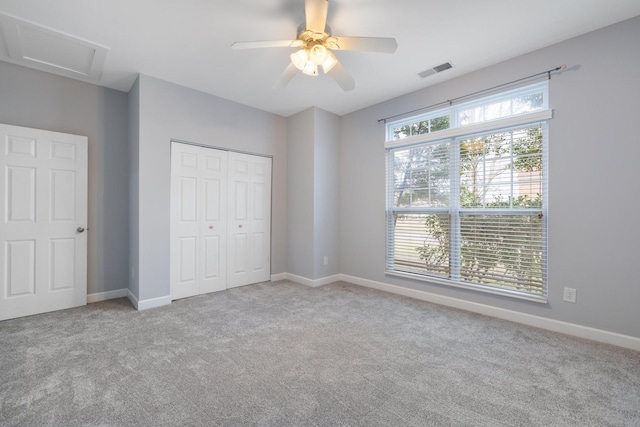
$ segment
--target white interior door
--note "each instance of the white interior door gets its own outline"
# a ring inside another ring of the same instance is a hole
[[[226,226],[227,204],[227,152],[174,142],[171,148],[172,157],[171,190],[171,249],[170,282],[172,299],[176,299],[226,289]]]
[[[85,305],[87,300],[87,182],[87,137],[0,124],[0,214],[3,218],[0,222],[0,320]]]
[[[229,152],[229,202],[227,287],[230,288],[270,280],[270,244],[271,182],[271,159],[265,157]]]

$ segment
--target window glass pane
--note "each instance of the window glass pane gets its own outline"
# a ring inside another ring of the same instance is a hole
[[[403,139],[409,137],[411,133],[411,129],[409,125],[403,125],[405,126],[395,127],[393,129],[393,139],[396,140]]]
[[[477,123],[504,118],[520,114],[533,112],[542,109],[544,105],[544,96],[542,91],[530,94],[517,96],[481,105],[466,108],[462,106],[458,111],[458,120],[460,126],[464,126]]]
[[[469,215],[461,214],[460,219],[461,238],[460,236],[460,279],[465,282],[483,284],[540,295],[544,294],[543,242],[542,235],[543,219],[537,215]]]
[[[541,92],[532,94],[526,95],[514,98],[513,103],[513,114],[515,115],[534,111],[539,110],[543,108],[543,93]]]
[[[460,204],[462,208],[512,208],[517,207],[528,208],[541,206],[542,181],[542,129],[538,126],[525,129],[471,138],[460,141]]]
[[[419,273],[448,278],[450,274],[449,255],[449,214],[394,214],[394,258],[391,263],[394,270],[408,272]]]
[[[449,142],[414,147],[409,149],[397,150],[393,152],[394,160],[393,182],[394,188],[394,207],[440,207],[449,205],[450,184],[449,169]]]
[[[447,116],[436,117],[438,118],[431,119],[431,132],[439,131],[442,130],[449,129],[450,125],[450,119],[449,115],[445,115]]]
[[[512,116],[511,103],[510,99],[505,101],[491,104],[485,107],[485,112],[484,116],[485,120],[491,120],[499,118]]]
[[[484,115],[484,107],[478,107],[476,108],[472,108],[459,111],[458,116],[458,120],[460,125],[462,126],[471,124],[481,122],[485,120]]]

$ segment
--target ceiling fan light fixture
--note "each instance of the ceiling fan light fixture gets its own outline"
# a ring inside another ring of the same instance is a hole
[[[327,73],[336,65],[338,61],[334,54],[332,52],[328,51],[327,50],[327,54],[326,58],[322,64],[323,69],[325,73]]]
[[[303,70],[301,71],[305,74],[311,76],[318,76],[318,66],[311,61],[308,61],[305,65]]]
[[[290,55],[291,61],[295,67],[301,71],[305,70],[305,66],[310,62],[309,60],[309,53],[307,49],[302,49]]]
[[[324,63],[327,58],[328,54],[326,47],[321,44],[315,44],[310,50],[309,56],[311,61],[316,65],[320,65]]]

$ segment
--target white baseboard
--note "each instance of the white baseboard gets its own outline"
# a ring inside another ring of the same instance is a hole
[[[127,296],[130,301],[137,310],[144,310],[158,307],[171,304],[171,297],[167,296],[155,298],[144,300],[139,301],[131,291],[127,291]]]
[[[289,273],[285,273],[286,275],[286,279],[303,285],[313,287],[317,287],[321,286],[341,280],[340,275],[338,274],[318,279],[311,279],[300,276],[294,275]]]
[[[375,289],[447,306],[535,327],[600,342],[640,351],[640,338],[625,335],[593,328],[505,309],[417,290],[342,274],[340,280],[361,286]]]
[[[271,279],[269,279],[273,282],[284,280],[287,280],[287,273],[281,273],[277,274],[271,275]]]
[[[127,297],[128,289],[124,288],[110,291],[103,292],[90,294],[87,295],[87,303],[94,303],[107,300],[119,298]]]

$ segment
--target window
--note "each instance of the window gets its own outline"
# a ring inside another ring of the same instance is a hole
[[[448,114],[444,115],[418,117],[406,122],[398,123],[392,128],[393,138],[394,140],[403,139],[412,136],[420,135],[450,128],[450,118]]]
[[[401,275],[545,302],[547,294],[546,255],[547,226],[546,167],[547,161],[546,120],[552,115],[546,108],[546,84],[529,87],[435,112],[430,116],[388,124],[387,161],[387,273]],[[413,134],[414,125],[424,123],[425,128],[444,121],[441,117],[453,117],[452,126]]]

